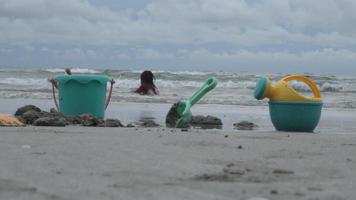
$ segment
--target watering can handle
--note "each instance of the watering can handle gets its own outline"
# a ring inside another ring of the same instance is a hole
[[[51,77],[50,78],[49,76],[48,81],[51,82],[52,88],[52,93],[56,108],[57,108],[57,111],[59,111],[59,106],[55,93],[55,89],[56,89],[58,84],[56,80]]]
[[[212,77],[210,78],[204,82],[204,84],[191,96],[189,100],[191,105],[192,106],[198,102],[205,94],[215,88],[218,82],[216,78],[214,77]]]
[[[307,84],[311,89],[316,98],[320,98],[321,97],[320,92],[318,88],[314,82],[310,79],[304,76],[294,75],[290,76],[288,76],[282,79],[283,80],[288,82],[289,81],[295,80],[297,81],[301,81]]]
[[[113,78],[110,82],[110,89],[109,94],[107,98],[107,100],[105,106],[105,110],[106,110],[110,102],[112,94],[113,88],[113,84],[114,86],[115,82]]]

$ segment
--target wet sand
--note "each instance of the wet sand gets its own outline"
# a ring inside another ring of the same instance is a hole
[[[234,123],[242,121],[251,121],[259,126],[254,130],[258,132],[271,131],[275,131],[270,119],[268,106],[249,106],[229,105],[207,104],[196,104],[191,110],[194,115],[210,115],[215,116],[221,119],[223,123],[222,129],[226,131],[234,131]],[[139,121],[143,119],[150,119],[163,126],[165,126],[165,118],[167,113],[172,105],[168,103],[140,103],[118,102],[111,102],[106,112],[105,117],[119,119],[122,123],[126,125],[130,123]],[[356,134],[356,116],[355,118],[356,109],[323,108],[320,121],[315,131],[317,133],[323,133],[334,134],[345,133]],[[1,104],[0,113],[14,114],[19,107],[30,104],[37,106],[43,110],[48,111],[55,106],[52,100],[26,99],[0,99]]]
[[[356,134],[340,134],[336,133],[330,134],[241,131],[203,130],[193,130],[183,131],[179,129],[155,128],[89,128],[72,126],[62,128],[40,127],[8,128],[0,127],[0,199],[124,199],[205,199],[232,199],[251,200],[264,199],[291,200],[295,199],[322,200],[333,200],[354,199],[356,195]]]

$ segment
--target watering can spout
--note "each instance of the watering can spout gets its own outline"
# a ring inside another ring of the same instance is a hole
[[[273,93],[273,85],[272,87],[271,82],[268,78],[264,77],[257,82],[254,93],[254,97],[259,100],[261,100],[267,97],[267,98],[271,98]]]

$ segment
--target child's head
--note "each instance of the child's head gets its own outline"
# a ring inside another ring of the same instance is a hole
[[[155,80],[155,78],[152,72],[151,71],[147,71],[147,70],[143,72],[142,72],[140,77],[141,81],[141,83],[145,83],[154,85],[153,80],[154,78]]]

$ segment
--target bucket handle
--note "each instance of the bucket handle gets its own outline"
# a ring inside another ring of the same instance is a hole
[[[56,80],[51,77],[50,78],[49,76],[48,81],[51,82],[52,88],[52,93],[56,108],[57,108],[57,111],[59,111],[59,106],[55,93],[55,89],[57,88],[58,84]]]
[[[311,89],[316,98],[321,98],[321,95],[319,90],[315,83],[310,79],[304,76],[296,75],[290,75],[292,76],[288,76],[282,79],[282,80],[287,81],[287,82],[292,80],[301,81],[307,84]]]
[[[113,88],[113,84],[114,86],[115,82],[113,78],[110,82],[110,89],[107,99],[105,106],[105,110],[106,110],[110,102],[112,94]]]

